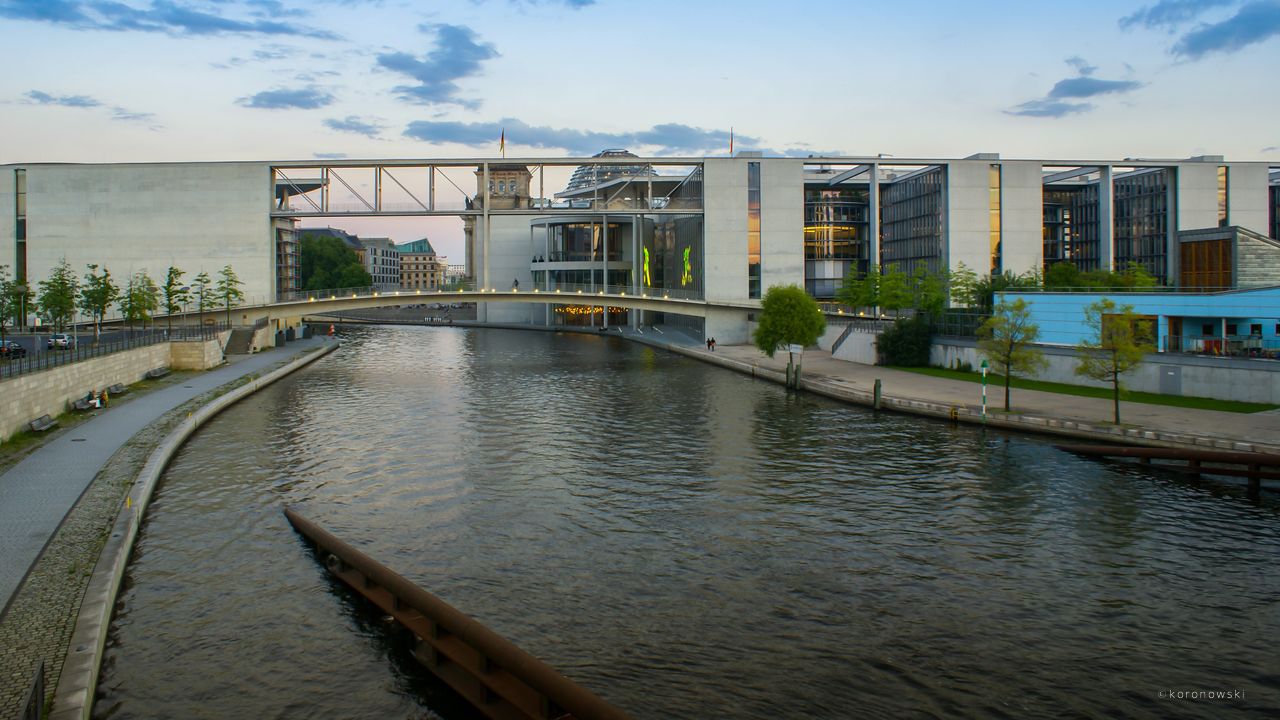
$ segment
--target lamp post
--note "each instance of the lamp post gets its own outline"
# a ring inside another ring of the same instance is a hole
[[[189,319],[187,311],[187,307],[189,300],[189,296],[190,286],[184,286],[178,290],[183,300],[182,306],[183,314],[183,324],[189,324]]]

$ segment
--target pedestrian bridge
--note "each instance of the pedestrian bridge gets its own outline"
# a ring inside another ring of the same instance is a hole
[[[736,302],[704,300],[699,292],[672,289],[646,288],[637,289],[626,286],[562,285],[553,289],[513,287],[507,289],[467,287],[458,289],[406,290],[380,291],[373,288],[360,288],[290,293],[285,299],[272,303],[243,306],[233,309],[245,324],[272,319],[298,318],[302,316],[372,308],[435,303],[531,303],[565,305],[607,306],[701,317],[717,310],[751,311],[760,309],[759,301]]]

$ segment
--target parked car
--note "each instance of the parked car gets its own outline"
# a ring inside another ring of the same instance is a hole
[[[50,335],[47,341],[47,349],[67,349],[74,348],[76,339],[72,336],[64,333],[57,333]]]
[[[26,348],[14,341],[7,340],[0,344],[0,357],[5,358],[23,358],[27,353]]]

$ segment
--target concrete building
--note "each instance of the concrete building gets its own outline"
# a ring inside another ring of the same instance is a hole
[[[1164,283],[1267,283],[1267,241],[1280,237],[1280,166],[1205,156],[1181,159],[1069,160],[1004,159],[990,152],[962,158],[768,158],[744,152],[733,158],[636,158],[621,150],[589,158],[482,159],[101,165],[23,164],[0,167],[0,237],[10,238],[0,258],[36,282],[63,256],[75,266],[103,263],[120,276],[145,268],[156,276],[170,263],[192,273],[234,266],[250,299],[272,299],[288,289],[288,222],[347,216],[461,216],[465,228],[467,277],[482,288],[621,289],[644,294],[704,298],[715,303],[702,318],[584,306],[559,312],[537,303],[481,303],[480,319],[528,323],[683,323],[725,342],[746,341],[753,304],[770,285],[798,283],[819,299],[831,297],[846,275],[892,264],[910,273],[916,267],[1022,273],[1066,261],[1084,270],[1140,264]],[[571,181],[560,190],[544,187],[547,168],[573,168]],[[388,272],[378,283],[398,288],[401,274]],[[474,172],[474,189],[449,177]]]
[[[400,256],[392,240],[388,238],[360,238],[359,242],[364,249],[362,256],[362,261],[373,281],[373,287],[380,291],[391,291],[399,288],[401,283],[401,263]]]
[[[434,290],[445,286],[445,266],[444,258],[438,257],[428,238],[421,239],[395,246],[400,258],[400,289],[411,289]]]

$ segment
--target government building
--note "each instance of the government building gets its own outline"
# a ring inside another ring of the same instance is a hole
[[[817,299],[831,298],[846,276],[893,265],[910,274],[917,268],[1023,273],[1064,261],[1086,270],[1142,266],[1163,284],[1197,289],[1280,285],[1280,166],[1205,155],[1185,159],[1127,158],[1119,160],[1009,159],[987,152],[960,158],[828,157],[778,158],[743,152],[734,157],[639,158],[623,150],[607,150],[591,158],[444,159],[125,164],[13,164],[0,167],[0,260],[35,285],[64,257],[78,271],[89,262],[107,266],[118,278],[143,268],[156,278],[171,264],[193,275],[231,265],[245,284],[247,303],[296,297],[298,227],[353,217],[460,216],[466,247],[465,281],[481,288],[595,293],[622,292],[712,301],[705,318],[586,304],[480,303],[481,321],[542,325],[682,325],[725,342],[746,341],[750,312],[765,289],[776,284],[799,284]],[[408,282],[389,258],[377,280],[385,287],[429,287],[442,281],[443,268],[416,269]]]

